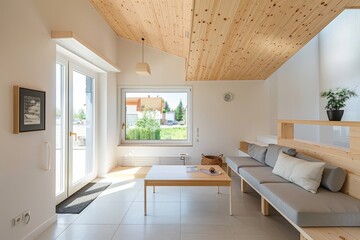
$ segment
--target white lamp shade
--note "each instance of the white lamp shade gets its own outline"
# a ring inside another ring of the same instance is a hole
[[[150,67],[148,63],[137,63],[136,68],[136,73],[139,75],[146,76],[150,76],[151,74],[151,72]]]

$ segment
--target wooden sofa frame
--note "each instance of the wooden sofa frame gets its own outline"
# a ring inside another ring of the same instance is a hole
[[[347,171],[347,177],[344,185],[341,191],[344,193],[360,200],[360,122],[344,122],[322,121],[292,120],[278,120],[278,144],[289,147],[294,148],[299,152],[319,159],[323,161],[342,168]],[[294,124],[309,125],[350,127],[350,144],[349,148],[345,148],[298,140],[294,139]],[[261,213],[266,216],[269,215],[269,206],[271,205],[276,210],[300,232],[300,240],[360,240],[360,227],[315,227],[303,228],[298,226],[289,219],[280,211],[275,207],[263,196],[258,192],[261,197]],[[241,190],[245,193],[248,186],[257,189],[252,186],[241,177]],[[247,153],[248,143],[244,141],[240,141],[240,150]],[[231,169],[228,165],[227,170],[230,176]]]

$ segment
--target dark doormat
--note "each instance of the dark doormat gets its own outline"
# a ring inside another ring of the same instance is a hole
[[[111,183],[93,182],[91,182],[76,192],[71,196],[60,203],[56,206],[56,213],[65,214],[78,214],[82,211],[93,201],[108,187],[112,184]]]

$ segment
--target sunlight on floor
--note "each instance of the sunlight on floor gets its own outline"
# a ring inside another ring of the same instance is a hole
[[[117,178],[115,179],[122,178],[131,179],[140,178],[144,178],[150,169],[150,167],[124,167],[118,166],[120,167],[116,167],[108,173],[106,177],[109,178]]]
[[[134,187],[136,182],[130,182],[132,183],[128,183],[124,185],[110,188],[103,192],[99,197],[100,198],[104,196],[118,192],[123,191],[127,189],[130,189]]]

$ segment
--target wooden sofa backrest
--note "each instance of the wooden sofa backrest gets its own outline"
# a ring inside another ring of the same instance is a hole
[[[292,120],[278,120],[278,144],[289,147],[295,148],[298,152],[303,153],[344,169],[347,171],[347,176],[346,181],[341,191],[360,200],[360,122],[345,122],[323,121]],[[303,141],[294,139],[294,124],[318,125],[327,126],[341,126],[350,128],[350,147],[348,148],[339,147],[311,142]]]

